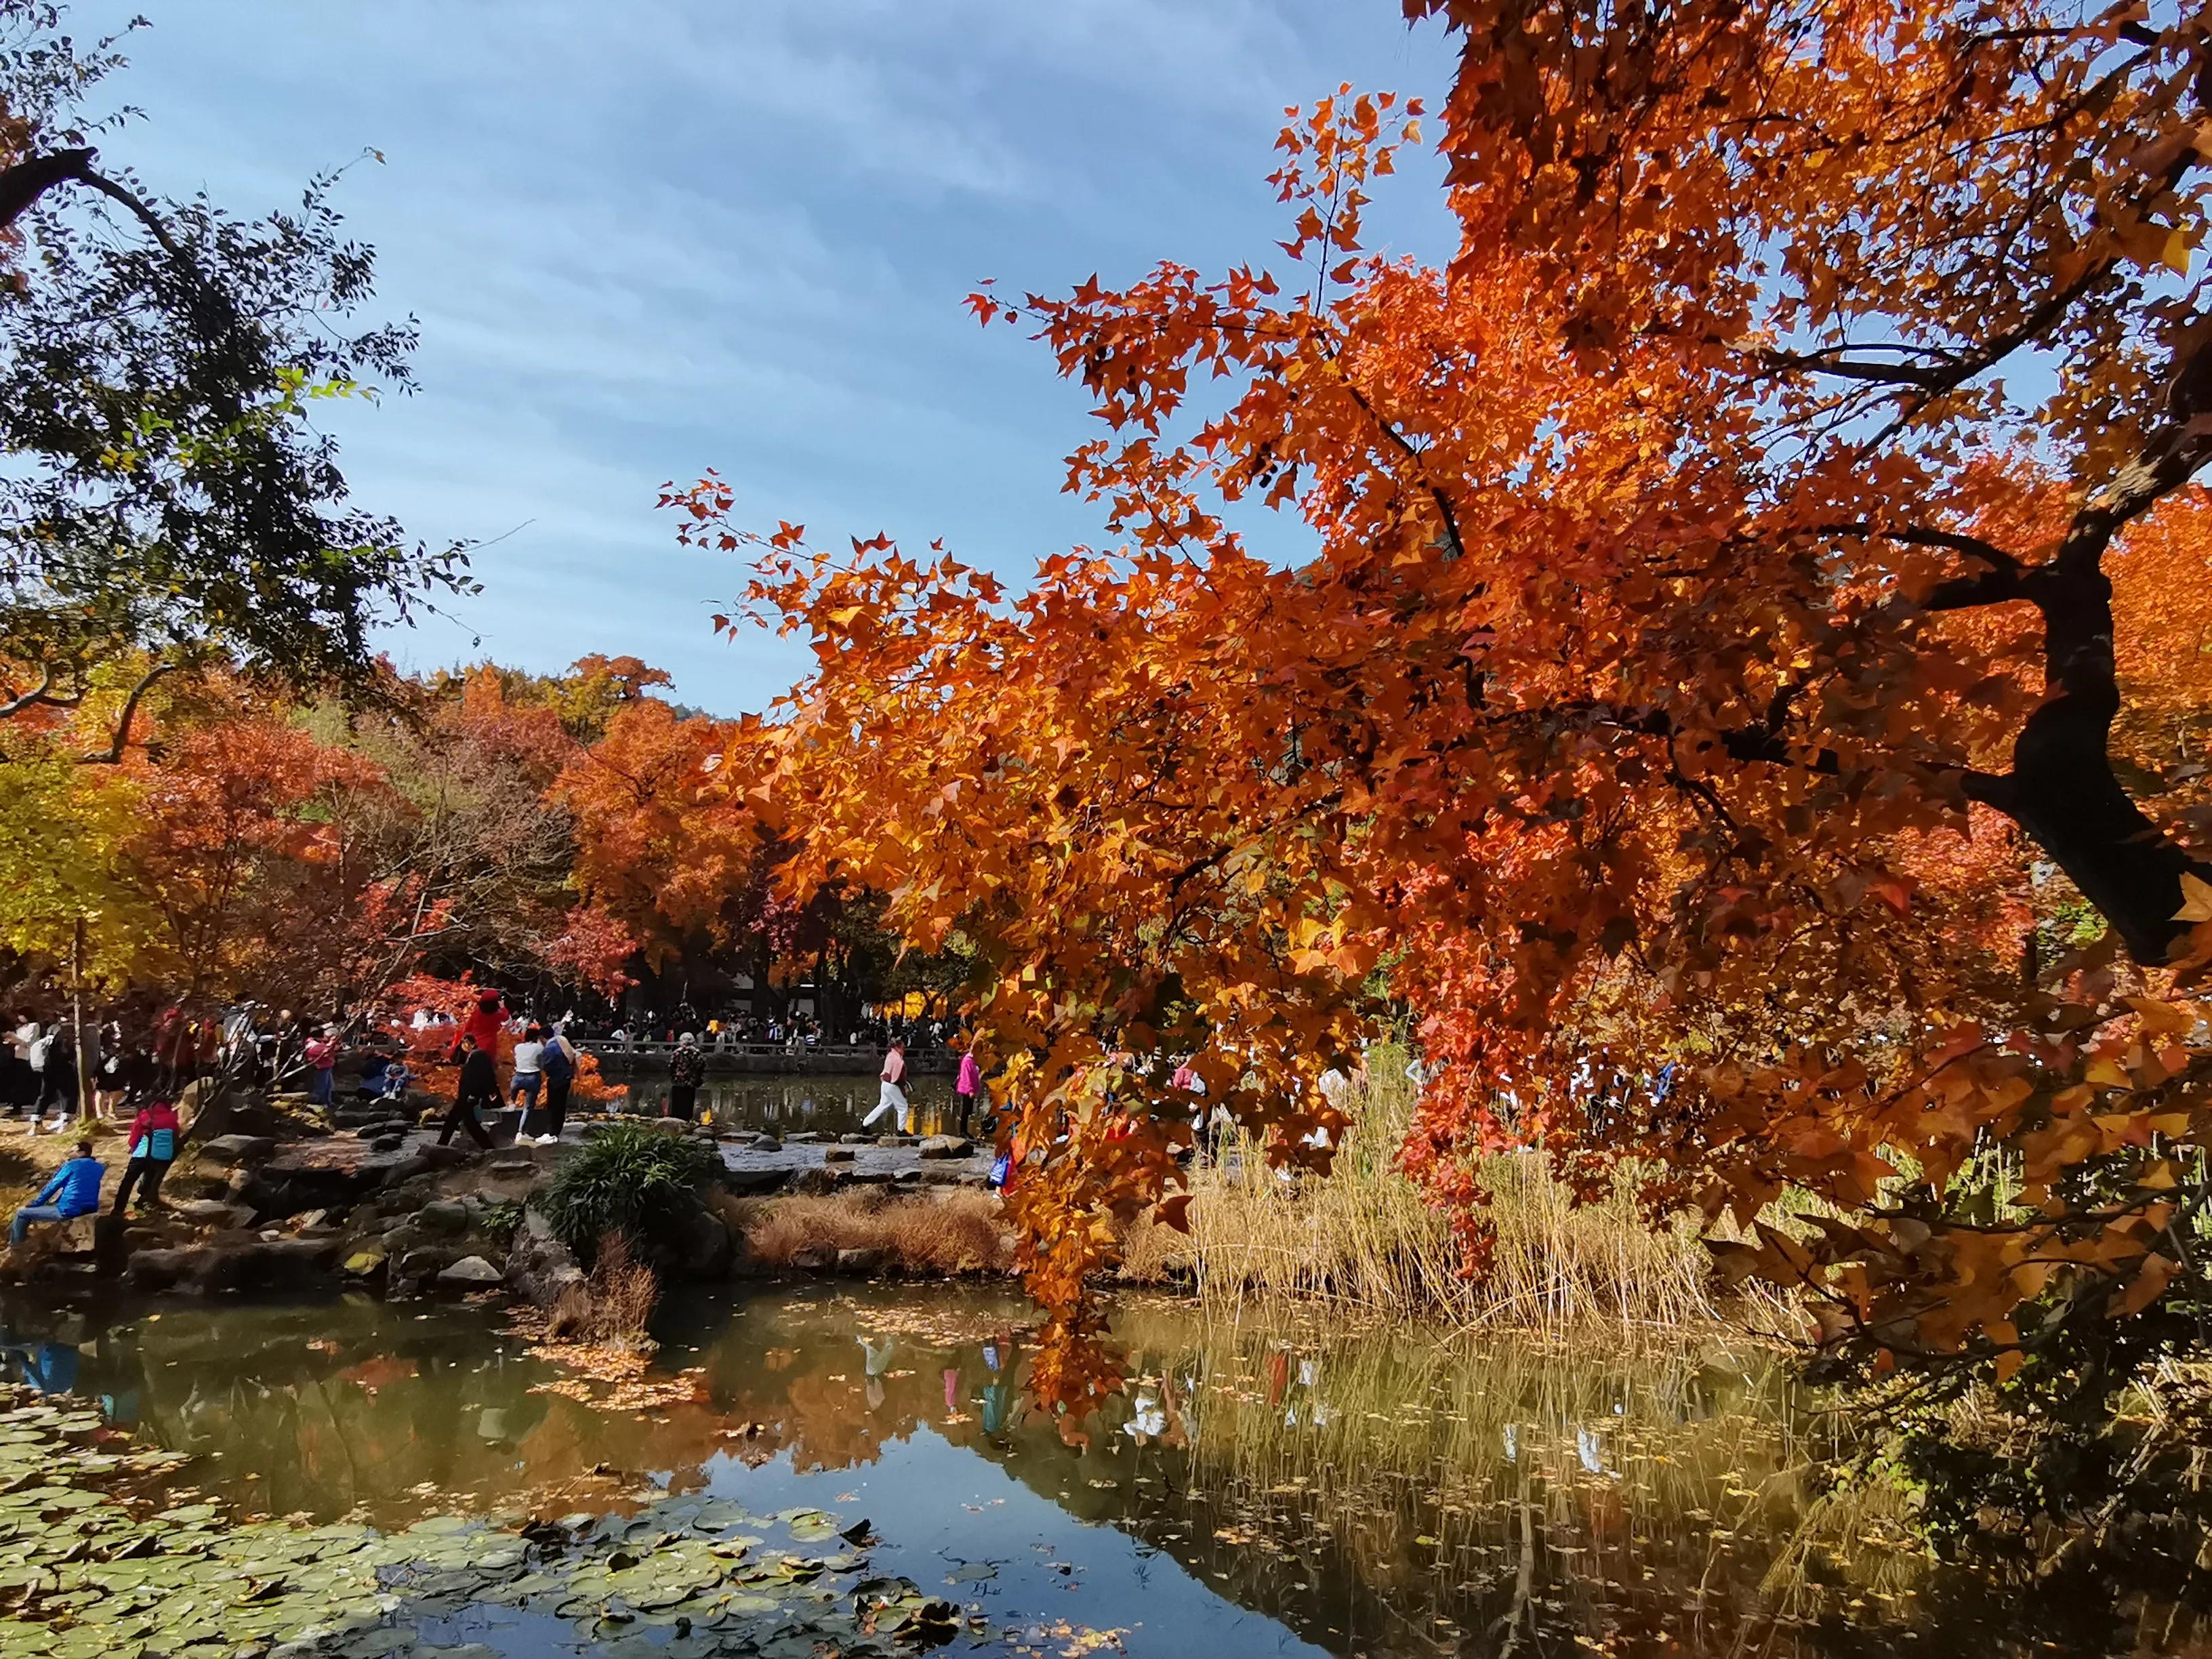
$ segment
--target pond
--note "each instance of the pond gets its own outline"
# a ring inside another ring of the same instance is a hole
[[[505,1333],[493,1309],[347,1300],[76,1312],[21,1304],[3,1307],[9,1376],[82,1398],[158,1445],[190,1454],[192,1486],[246,1513],[398,1528],[433,1512],[587,1510],[625,1480],[768,1513],[804,1505],[872,1524],[869,1570],[903,1577],[979,1621],[956,1644],[1030,1653],[1404,1656],[1446,1654],[2106,1652],[2113,1609],[2075,1607],[2075,1628],[1927,1563],[1880,1521],[1865,1522],[1844,1555],[1795,1548],[1810,1465],[1831,1449],[1829,1422],[1790,1388],[1773,1354],[1721,1340],[1624,1353],[1226,1321],[1164,1297],[1123,1300],[1115,1310],[1133,1386],[1076,1446],[1022,1401],[1027,1305],[1011,1293],[808,1285],[698,1292],[664,1308],[655,1372],[674,1386],[645,1409],[607,1410]],[[487,1607],[454,1636],[514,1656],[550,1650],[545,1623]]]
[[[830,1136],[864,1131],[863,1119],[877,1106],[880,1085],[874,1075],[710,1075],[698,1091],[696,1106],[717,1124],[782,1134],[810,1129]],[[945,1076],[910,1077],[904,1088],[914,1108],[914,1133],[923,1134],[953,1132],[951,1079]],[[665,1105],[670,1084],[665,1073],[638,1077],[628,1085],[627,1110],[658,1115]],[[886,1116],[873,1130],[888,1132],[893,1126]],[[981,1127],[971,1121],[970,1133]]]

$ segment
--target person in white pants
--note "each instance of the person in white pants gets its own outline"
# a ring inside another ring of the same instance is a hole
[[[864,1119],[863,1127],[872,1127],[887,1112],[895,1114],[894,1121],[897,1133],[909,1133],[912,1109],[902,1087],[905,1068],[902,1045],[894,1041],[887,1051],[880,1075],[878,1105]]]

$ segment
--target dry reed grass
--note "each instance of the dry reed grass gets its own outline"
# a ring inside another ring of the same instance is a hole
[[[734,1202],[735,1214],[726,1216],[742,1234],[753,1260],[772,1268],[799,1265],[811,1253],[853,1249],[880,1252],[885,1268],[916,1274],[999,1273],[1011,1270],[1012,1250],[997,1197],[986,1193],[955,1189],[926,1196],[898,1198],[874,1191]]]
[[[604,1235],[589,1275],[562,1291],[547,1320],[547,1340],[619,1348],[640,1348],[651,1346],[647,1330],[659,1296],[659,1282],[649,1265],[635,1258],[627,1237],[617,1231]]]
[[[1190,1275],[1208,1300],[1234,1304],[1278,1298],[1329,1298],[1386,1315],[1484,1325],[1560,1329],[1592,1324],[1683,1326],[1751,1316],[1766,1325],[1788,1322],[1778,1304],[1765,1300],[1748,1308],[1723,1293],[1693,1223],[1686,1217],[1655,1227],[1639,1210],[1633,1176],[1625,1173],[1604,1200],[1579,1206],[1537,1153],[1498,1155],[1480,1168],[1498,1241],[1488,1272],[1472,1280],[1462,1273],[1463,1256],[1446,1220],[1396,1167],[1396,1155],[1414,1103],[1400,1053],[1382,1049],[1353,1106],[1354,1123],[1328,1176],[1286,1182],[1248,1146],[1193,1173],[1188,1237],[1141,1218],[1124,1237],[1123,1276],[1144,1283]]]

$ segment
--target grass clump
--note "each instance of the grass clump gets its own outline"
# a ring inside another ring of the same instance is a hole
[[[659,1241],[697,1205],[697,1189],[720,1172],[719,1157],[711,1145],[637,1124],[618,1122],[593,1134],[560,1165],[539,1205],[555,1233],[580,1260],[592,1261],[605,1236],[618,1233],[636,1248]]]
[[[794,1196],[747,1203],[738,1221],[752,1259],[766,1267],[789,1267],[808,1251],[855,1249],[881,1251],[885,1268],[919,1275],[1004,1273],[1012,1267],[1012,1245],[996,1196],[985,1193],[954,1190],[935,1197],[897,1198],[866,1192],[825,1196]]]
[[[619,1231],[610,1231],[598,1241],[593,1265],[586,1279],[564,1287],[548,1317],[546,1333],[549,1340],[588,1344],[614,1349],[649,1349],[648,1328],[659,1296],[659,1279],[649,1265],[633,1257],[628,1238]]]

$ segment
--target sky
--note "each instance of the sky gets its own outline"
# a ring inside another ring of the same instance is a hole
[[[1265,182],[1284,109],[1349,82],[1435,98],[1449,67],[1440,33],[1408,31],[1395,0],[77,0],[76,33],[149,13],[105,97],[146,114],[102,149],[164,195],[201,190],[241,214],[292,204],[307,177],[374,149],[337,190],[350,234],[378,249],[380,312],[419,321],[418,392],[331,415],[356,498],[431,544],[472,539],[483,592],[385,643],[404,667],[427,669],[483,657],[548,672],[590,651],[635,653],[672,672],[680,699],[724,715],[764,707],[805,669],[804,647],[763,633],[720,641],[707,621],[741,586],[733,561],[678,550],[657,491],[713,467],[735,485],[748,523],[804,522],[816,538],[886,532],[919,546],[933,539],[1015,581],[1054,549],[1103,540],[1097,509],[1058,494],[1066,453],[1096,431],[1079,389],[1058,380],[1045,348],[1005,327],[980,331],[961,302],[987,276],[1015,293],[1133,279],[1166,257],[1208,270],[1268,257],[1287,228]],[[1382,244],[1436,258],[1449,246],[1434,180],[1414,167],[1370,219]]]

